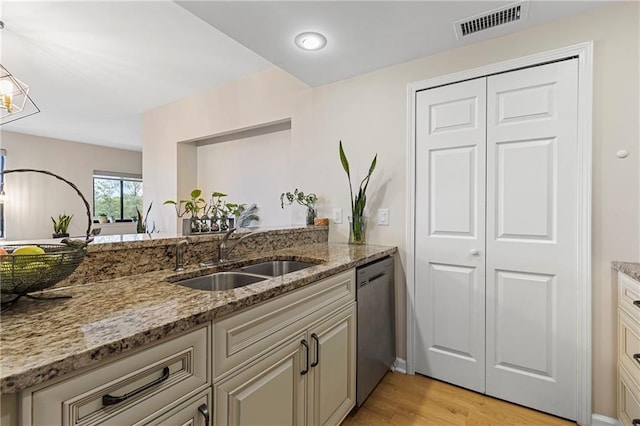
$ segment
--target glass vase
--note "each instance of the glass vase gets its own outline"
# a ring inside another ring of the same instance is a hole
[[[362,215],[357,215],[355,214],[351,217],[349,217],[350,232],[349,235],[349,244],[360,245],[366,244],[366,218]]]
[[[307,206],[307,210],[306,223],[307,226],[314,225],[314,221],[317,215],[317,212],[314,206]]]
[[[191,220],[190,218],[191,233],[199,233],[200,231],[200,227],[199,218],[196,216],[192,216]]]
[[[222,231],[226,231],[229,229],[229,225],[228,218],[224,213],[223,215],[221,215],[219,222],[219,230]]]

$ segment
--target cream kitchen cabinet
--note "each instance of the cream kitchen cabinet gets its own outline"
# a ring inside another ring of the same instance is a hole
[[[356,311],[355,302],[351,305],[309,329],[308,334],[310,338],[311,348],[308,394],[307,415],[307,425],[337,425],[342,421],[355,405],[356,339]]]
[[[210,356],[210,326],[202,327],[101,366],[72,376],[46,382],[22,392],[20,425],[86,425],[109,424],[115,425],[134,424],[145,424],[175,409],[181,410],[180,405],[188,399],[200,393],[210,390],[211,383],[209,374]],[[196,409],[192,415],[199,414]]]
[[[617,394],[618,402],[618,417],[623,426],[640,426],[640,283],[623,273],[618,271],[618,390]]]
[[[338,424],[355,405],[355,341],[356,323],[354,284],[354,270],[329,278],[260,306],[220,321],[214,325],[215,339],[215,369],[221,376],[214,382],[214,406],[216,425],[325,425]]]
[[[304,354],[300,349],[301,343],[305,337],[304,333],[299,333],[290,340],[283,343],[249,366],[237,372],[214,386],[215,425],[303,425],[305,421],[306,397],[306,377],[300,373],[305,363]]]
[[[210,411],[211,403],[211,389],[208,390],[175,408],[148,422],[137,423],[135,426],[147,426],[168,425],[175,426],[179,425],[188,426],[210,426],[211,422],[211,415]]]
[[[23,390],[15,398],[3,397],[3,406],[18,406],[19,418],[9,417],[10,425],[157,425],[161,424],[224,425],[337,425],[355,405],[356,318],[355,303],[355,270],[348,270],[271,299],[134,352]]]
[[[335,425],[339,424],[355,405],[355,302],[347,306],[290,338],[245,368],[214,385],[216,425]]]

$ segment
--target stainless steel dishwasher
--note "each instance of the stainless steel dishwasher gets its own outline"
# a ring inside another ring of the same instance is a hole
[[[358,344],[357,361],[357,382],[356,397],[357,407],[361,406],[372,391],[388,371],[395,361],[395,320],[394,297],[394,260],[391,256],[357,268],[356,272],[357,294],[357,340]]]

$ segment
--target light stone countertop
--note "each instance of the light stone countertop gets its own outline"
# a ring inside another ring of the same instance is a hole
[[[624,273],[634,279],[640,282],[640,263],[630,262],[625,262],[613,261],[612,264],[612,268],[616,270]]]
[[[71,295],[72,299],[36,300],[24,298],[11,307],[3,310],[0,322],[0,376],[1,394],[13,393],[55,377],[63,375],[105,359],[123,353],[301,287],[335,274],[395,253],[396,247],[367,245],[357,246],[339,243],[319,243],[285,249],[269,251],[247,257],[238,262],[207,268],[207,272],[237,267],[258,259],[271,260],[288,258],[321,262],[316,266],[235,289],[219,292],[199,291],[169,283],[166,279],[178,276],[171,270],[162,270],[78,286],[58,288],[47,294]],[[203,269],[193,265],[179,276],[186,278],[202,274]]]

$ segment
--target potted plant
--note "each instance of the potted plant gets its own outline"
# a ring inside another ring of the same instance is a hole
[[[51,219],[53,223],[54,232],[52,236],[53,238],[57,238],[70,237],[67,231],[70,223],[73,217],[73,215],[70,216],[65,214],[58,214],[58,220],[55,220],[52,216]]]
[[[108,222],[108,217],[107,213],[103,212],[102,212],[98,214],[98,219],[99,223],[104,224]]]
[[[228,229],[228,224],[227,217],[228,213],[226,209],[224,201],[221,199],[227,196],[227,194],[220,192],[214,191],[211,196],[211,216],[212,230],[218,231],[219,230],[224,231]]]
[[[151,233],[155,232],[155,224],[154,222],[153,227],[150,231],[148,228],[148,216],[152,207],[153,203],[151,202],[148,208],[144,217],[144,219],[141,212],[136,206],[137,215],[136,222],[136,233]]]
[[[290,206],[294,202],[307,207],[307,212],[306,225],[313,225],[317,214],[316,210],[315,205],[318,199],[317,195],[313,193],[306,194],[296,188],[293,193],[290,192],[282,193],[280,197],[281,204],[281,208],[285,209],[284,208],[285,204]]]
[[[366,240],[365,233],[365,217],[364,212],[366,205],[366,192],[370,178],[377,164],[377,153],[373,158],[367,175],[360,183],[358,192],[354,198],[351,182],[349,163],[343,149],[341,140],[339,143],[339,154],[341,163],[348,177],[351,201],[351,207],[352,215],[350,219],[350,227],[349,244],[365,244]]]
[[[237,213],[235,220],[237,228],[242,228],[249,227],[253,221],[259,221],[259,217],[257,214],[258,208],[256,204],[253,204],[246,208],[246,204],[240,204],[237,209]]]
[[[178,217],[182,218],[186,213],[190,213],[191,217],[187,219],[183,219],[183,234],[187,235],[192,233],[201,231],[201,227],[198,220],[199,219],[198,214],[203,210],[207,211],[207,205],[205,201],[201,196],[202,192],[200,189],[195,189],[191,191],[189,200],[180,200],[176,201],[172,200],[168,200],[163,203],[165,205],[174,205]]]

